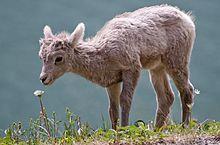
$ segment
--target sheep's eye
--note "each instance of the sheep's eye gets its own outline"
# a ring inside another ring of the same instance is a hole
[[[62,62],[63,61],[63,57],[57,57],[55,60],[55,65],[56,65]]]
[[[57,43],[56,42],[55,47],[59,47],[59,43]]]
[[[55,47],[59,47],[62,43],[63,42],[57,42],[56,44],[55,42]]]

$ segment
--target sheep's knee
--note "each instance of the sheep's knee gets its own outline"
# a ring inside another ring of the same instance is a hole
[[[187,86],[180,91],[180,95],[183,107],[184,106],[192,106],[194,102],[194,89],[192,85],[192,84],[189,83]]]

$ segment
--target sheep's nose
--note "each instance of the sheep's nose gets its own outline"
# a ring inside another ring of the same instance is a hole
[[[43,84],[46,80],[47,78],[47,75],[42,75],[44,76],[40,76],[40,79]]]

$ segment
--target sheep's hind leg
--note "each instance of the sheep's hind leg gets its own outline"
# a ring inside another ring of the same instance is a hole
[[[115,129],[116,129],[117,123],[118,123],[119,115],[119,98],[121,90],[121,84],[119,83],[115,84],[114,84],[106,88],[108,94],[109,100],[109,113],[112,125],[112,128]]]
[[[153,70],[150,70],[150,74],[151,82],[154,87],[156,93],[157,101],[157,108],[155,120],[156,124],[154,125],[159,128],[166,124],[168,120],[168,116],[170,112],[170,109],[173,103],[174,99],[174,94],[170,85],[169,79],[167,74],[164,69],[165,68],[160,67]]]
[[[138,79],[140,75],[140,70],[136,70],[132,71],[129,70],[122,73],[122,75],[123,84],[122,91],[120,97],[121,116],[121,126],[127,126],[129,123],[129,114],[131,106],[132,98],[135,89],[137,84]]]
[[[182,122],[187,125],[188,125],[191,118],[191,111],[194,99],[194,90],[193,86],[190,82],[189,77],[189,72],[188,67],[183,67],[185,68],[178,68],[169,70],[169,73],[172,78],[173,79],[176,86],[180,94],[181,101],[182,105]]]

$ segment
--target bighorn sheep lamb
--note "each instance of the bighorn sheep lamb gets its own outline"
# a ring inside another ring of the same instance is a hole
[[[129,124],[129,114],[133,95],[142,69],[148,69],[153,87],[156,93],[157,102],[156,121],[156,126],[161,127],[167,123],[169,112],[174,100],[174,94],[170,86],[169,77],[173,80],[180,94],[182,105],[182,121],[187,124],[190,119],[190,110],[193,104],[194,90],[189,78],[189,65],[191,53],[195,37],[195,26],[190,14],[182,12],[178,8],[167,5],[162,5],[158,6],[145,7],[132,12],[127,12],[117,16],[106,23],[104,27],[91,39],[83,40],[85,28],[83,23],[78,24],[72,35],[64,32],[54,35],[49,26],[45,26],[44,31],[44,37],[40,41],[40,47],[39,55],[43,62],[42,71],[40,75],[40,79],[44,85],[50,85],[58,78],[68,71],[77,74],[97,84],[106,88],[109,99],[109,112],[112,126],[115,130],[119,117],[119,105],[121,109],[121,125],[125,126]]]

